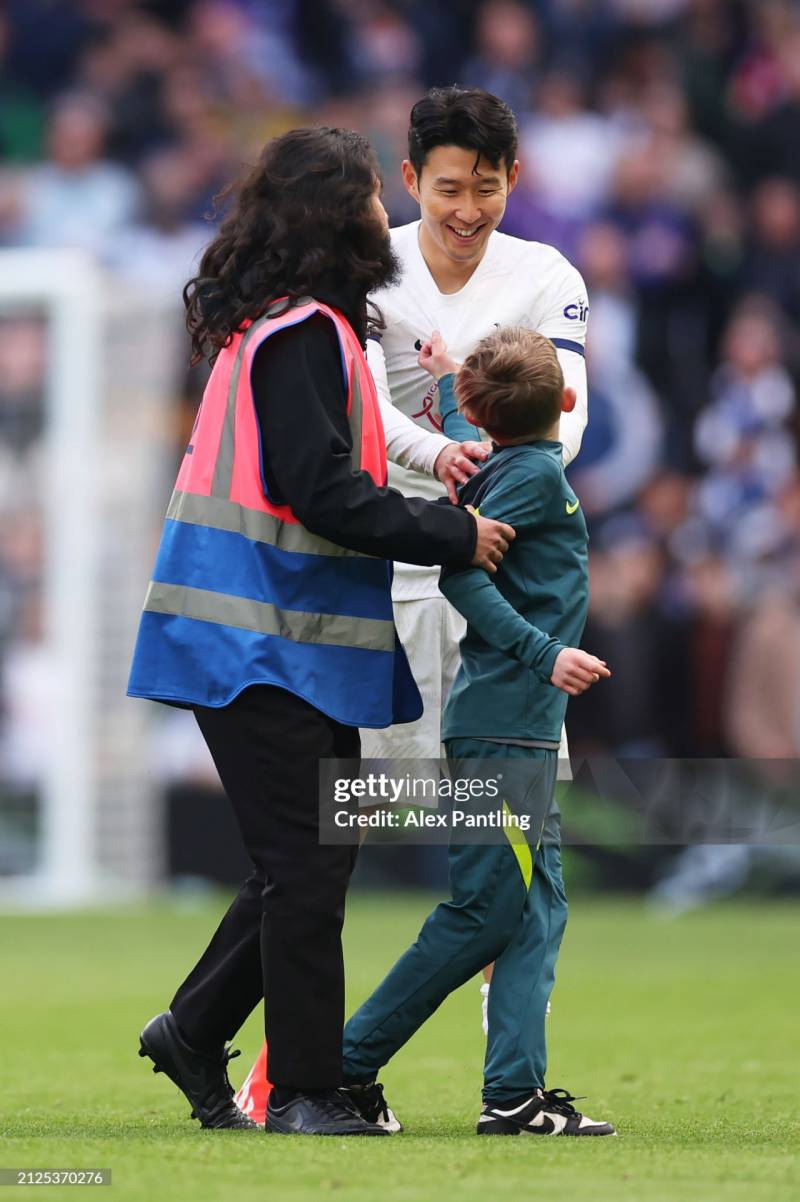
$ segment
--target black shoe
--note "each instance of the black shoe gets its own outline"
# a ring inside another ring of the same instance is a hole
[[[576,1098],[564,1089],[540,1090],[518,1103],[485,1104],[476,1127],[478,1135],[514,1135],[518,1134],[580,1136],[616,1136],[616,1131],[610,1123],[594,1121],[577,1111],[571,1104]]]
[[[338,1090],[329,1090],[296,1094],[289,1102],[281,1106],[274,1105],[272,1092],[268,1101],[265,1128],[267,1132],[289,1135],[351,1136],[356,1135],[381,1136],[389,1134],[382,1126],[366,1121],[351,1103],[346,1095]]]
[[[362,1085],[354,1085],[344,1086],[341,1091],[349,1100],[361,1116],[366,1122],[380,1126],[389,1134],[397,1133],[403,1130],[402,1125],[388,1105],[384,1097],[382,1084],[375,1082]]]
[[[229,1060],[240,1054],[222,1047],[217,1055],[203,1053],[192,1048],[181,1036],[172,1013],[168,1011],[153,1018],[141,1032],[139,1055],[153,1059],[155,1073],[163,1072],[175,1083],[192,1105],[192,1117],[200,1120],[202,1127],[217,1129],[261,1129],[233,1102],[234,1092],[227,1075],[227,1065]]]

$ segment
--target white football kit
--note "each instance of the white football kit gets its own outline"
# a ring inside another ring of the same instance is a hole
[[[400,283],[373,294],[387,324],[379,342],[368,340],[368,357],[381,397],[389,461],[388,482],[405,495],[436,499],[447,491],[430,473],[437,455],[449,440],[442,436],[438,404],[438,385],[417,362],[421,344],[439,329],[454,360],[463,361],[480,339],[499,327],[520,326],[538,331],[555,342],[566,384],[576,390],[577,402],[573,412],[562,414],[560,432],[566,466],[577,454],[587,419],[587,382],[583,355],[588,311],[586,288],[578,271],[553,247],[492,232],[483,258],[465,286],[453,295],[438,290],[419,248],[419,221],[391,230],[392,246],[403,267]],[[365,758],[439,758],[441,713],[459,664],[457,644],[466,625],[438,590],[439,568],[395,563],[393,594],[396,624],[426,709],[420,721],[380,730],[362,730],[362,753]],[[569,778],[566,742],[562,731],[559,776]]]

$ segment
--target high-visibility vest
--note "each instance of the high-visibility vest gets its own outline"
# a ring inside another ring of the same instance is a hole
[[[335,324],[342,354],[354,471],[365,470],[380,487],[387,481],[385,441],[376,388],[363,351],[352,328],[339,312],[308,297],[292,306],[285,300],[275,303],[220,351],[211,374],[169,505],[157,559],[144,604],[127,693],[180,705],[226,706],[248,685],[269,684],[287,689],[344,724],[378,728],[419,718],[423,706],[393,624],[390,562],[349,550],[308,531],[289,507],[271,502],[262,470],[259,428],[250,380],[254,354],[270,335],[322,312]]]

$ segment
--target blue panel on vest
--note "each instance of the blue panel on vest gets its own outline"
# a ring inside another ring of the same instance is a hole
[[[397,722],[409,722],[421,717],[423,706],[401,647],[397,654],[316,644],[301,644],[278,638],[185,618],[147,612],[143,613],[128,688],[129,695],[184,704],[220,707],[230,703],[246,687],[256,684],[273,684],[291,691],[342,724],[381,728]]]
[[[389,565],[385,560],[362,557],[311,555],[284,550],[248,539],[240,534],[167,519],[153,575],[154,580],[244,597],[300,611],[392,620]]]

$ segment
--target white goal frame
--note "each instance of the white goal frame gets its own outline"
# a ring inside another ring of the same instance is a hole
[[[6,249],[0,252],[0,312],[32,304],[44,311],[47,322],[44,441],[46,490],[41,499],[45,530],[43,576],[44,636],[52,668],[52,682],[57,720],[51,733],[51,754],[44,768],[40,856],[36,871],[0,880],[0,904],[42,907],[87,903],[97,896],[99,885],[95,849],[91,674],[97,554],[96,460],[98,419],[100,403],[101,329],[98,317],[100,282],[93,260],[78,251]]]

